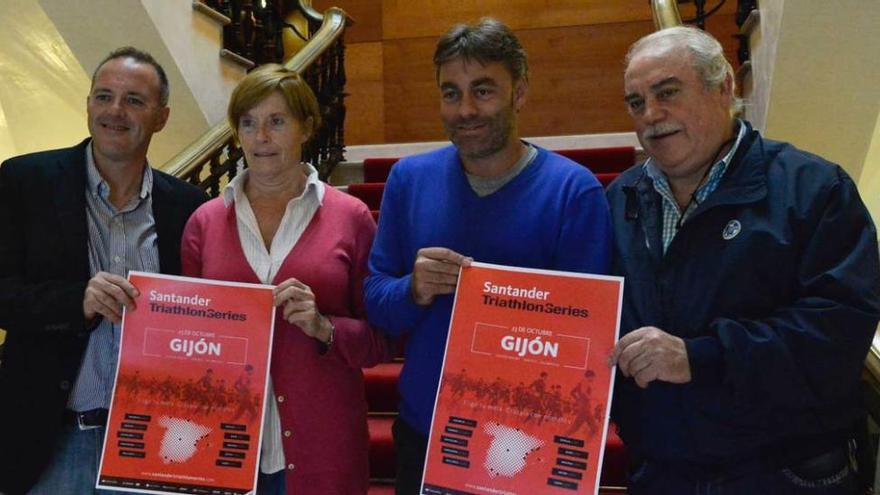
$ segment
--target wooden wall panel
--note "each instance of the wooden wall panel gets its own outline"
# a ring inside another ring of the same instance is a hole
[[[651,21],[652,15],[648,0],[482,0],[477,2],[454,0],[383,0],[382,10],[383,32],[385,39],[396,39],[438,36],[458,22],[473,22],[481,17],[490,16],[498,18],[516,30],[626,22]],[[734,14],[737,2],[729,1],[722,7],[721,14]],[[692,7],[682,6],[682,16],[693,16]],[[709,2],[710,6],[718,4],[716,0]]]
[[[529,100],[520,118],[520,133],[525,136],[540,136],[629,131],[632,127],[622,105],[623,67],[622,61],[630,42],[652,31],[651,21],[531,30],[519,34],[521,41],[528,52],[531,66]]]
[[[439,90],[436,84],[432,59],[436,40],[432,37],[401,40],[386,40],[383,54],[384,66],[385,100],[385,135],[387,143],[429,141],[446,139],[439,116]]]
[[[653,31],[651,21],[524,30],[517,33],[529,55],[530,69],[530,85],[527,104],[520,115],[520,133],[524,136],[543,136],[632,131],[632,124],[622,103],[624,60],[625,52],[634,40]],[[436,41],[433,37],[401,40],[386,40],[383,54],[385,90],[385,142],[412,142],[442,140],[446,138],[439,119],[439,91],[436,86],[431,59]],[[721,39],[731,60],[735,59],[736,42],[732,37],[735,27],[732,16],[715,16],[717,25],[729,27],[715,35]]]
[[[322,11],[334,5],[344,9],[355,19],[355,25],[346,32],[348,84],[346,142],[351,145],[446,140],[439,117],[439,96],[431,58],[438,37],[456,22],[471,22],[485,15],[496,16],[514,29],[528,52],[531,68],[531,81],[527,104],[520,116],[520,131],[523,136],[540,136],[631,131],[632,125],[622,103],[623,57],[630,43],[653,30],[648,0],[482,0],[478,2],[462,2],[458,0],[314,0],[315,8]],[[733,17],[737,2],[727,2],[719,14],[708,21],[709,30],[723,41],[730,60],[735,60],[736,41],[732,37],[736,29]],[[680,8],[684,19],[694,16],[694,6],[682,4]],[[709,1],[710,8],[721,0]]]
[[[634,128],[623,104],[623,89],[624,57],[631,43],[654,30],[652,22],[645,21],[524,31],[519,38],[530,55],[530,83],[529,100],[520,118],[520,131],[522,136],[546,136],[630,131]],[[726,32],[718,33],[729,59],[735,60],[736,41],[731,37],[736,27],[732,16],[715,16],[720,25],[731,27]]]
[[[352,43],[347,45],[346,55],[347,95],[345,100],[346,108],[345,135],[347,145],[385,143],[385,113],[383,103],[385,99],[385,87],[383,79],[383,45],[380,41],[370,43]]]

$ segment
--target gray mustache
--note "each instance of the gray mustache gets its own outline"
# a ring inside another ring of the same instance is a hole
[[[661,135],[668,134],[677,131],[682,130],[680,126],[673,124],[656,124],[658,125],[651,126],[647,128],[644,133],[644,138],[652,138]]]

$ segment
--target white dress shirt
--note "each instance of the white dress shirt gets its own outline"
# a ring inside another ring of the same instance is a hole
[[[223,189],[223,200],[226,207],[234,204],[236,215],[238,232],[244,253],[249,264],[262,283],[273,284],[274,279],[287,256],[297,243],[323,201],[326,186],[319,180],[316,169],[308,164],[302,164],[307,177],[305,188],[300,196],[289,201],[284,214],[272,241],[271,248],[267,251],[253,210],[244,190],[249,172],[245,170],[239,174]],[[277,403],[270,376],[269,383],[268,401],[264,418],[262,445],[260,456],[260,470],[264,473],[274,473],[284,469],[285,461],[282,443],[282,431]]]

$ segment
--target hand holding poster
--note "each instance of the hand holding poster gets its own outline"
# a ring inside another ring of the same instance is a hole
[[[474,494],[597,493],[614,375],[605,362],[617,339],[623,286],[622,278],[507,267],[475,263],[460,273],[430,437],[421,494]]]
[[[129,278],[140,294],[135,301],[137,308],[124,314],[115,389],[110,409],[97,487],[148,493],[207,493],[219,495],[245,494],[255,489],[274,318],[273,287],[132,272]]]

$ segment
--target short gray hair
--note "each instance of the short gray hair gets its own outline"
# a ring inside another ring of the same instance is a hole
[[[734,70],[724,54],[723,48],[716,38],[704,31],[693,27],[677,26],[660,30],[643,37],[634,43],[630,48],[625,59],[627,67],[635,56],[645,50],[656,50],[660,52],[668,51],[677,48],[686,48],[692,57],[692,66],[707,88],[714,88],[724,83],[725,79],[729,76],[731,80],[731,90],[733,94],[731,113],[735,115],[741,113],[743,104],[741,99],[735,96],[736,84]]]

